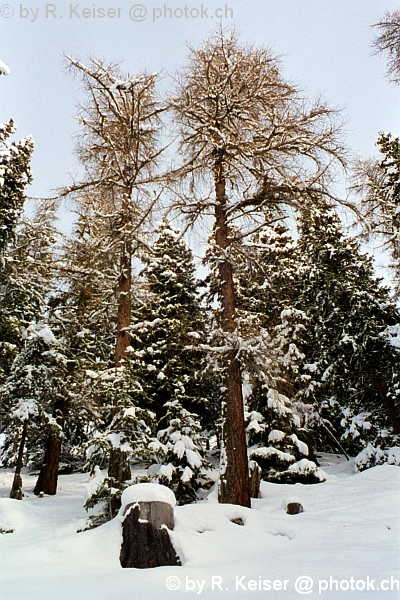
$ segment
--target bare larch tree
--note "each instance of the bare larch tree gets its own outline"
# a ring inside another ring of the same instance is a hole
[[[85,171],[84,177],[63,191],[63,195],[72,195],[79,204],[91,204],[84,209],[95,218],[103,220],[106,225],[104,229],[109,231],[108,246],[119,258],[116,298],[117,303],[116,320],[115,367],[119,367],[129,344],[129,328],[131,320],[132,259],[138,247],[143,241],[143,232],[159,194],[156,190],[159,179],[157,173],[158,160],[162,152],[159,142],[161,115],[164,109],[156,93],[157,74],[141,74],[134,77],[122,73],[118,65],[113,64],[107,65],[102,61],[92,59],[88,67],[67,55],[70,68],[82,78],[86,100],[80,107],[79,116],[81,127],[78,139],[78,156]],[[108,475],[116,482],[121,482],[125,477],[127,468],[119,451],[115,450],[110,458]]]
[[[188,226],[193,226],[199,218],[210,215],[214,223],[211,241],[212,262],[218,265],[219,291],[221,307],[221,337],[224,341],[226,383],[223,433],[225,462],[220,484],[220,502],[250,506],[250,499],[242,385],[242,367],[240,359],[240,334],[237,323],[233,272],[235,244],[242,247],[248,235],[263,227],[265,208],[272,204],[276,206],[298,205],[310,188],[326,195],[334,163],[344,163],[337,113],[319,101],[309,106],[300,97],[297,88],[284,80],[280,73],[278,60],[267,49],[240,46],[234,33],[227,35],[219,31],[198,49],[191,49],[190,63],[179,77],[171,107],[179,132],[182,161],[180,166],[181,184],[176,190],[175,209],[187,219]],[[214,193],[205,194],[209,180],[213,181]]]
[[[375,27],[382,32],[375,39],[373,45],[376,53],[386,53],[388,60],[388,75],[392,81],[398,84],[400,83],[400,9],[393,12],[387,12],[384,18],[373,25]]]

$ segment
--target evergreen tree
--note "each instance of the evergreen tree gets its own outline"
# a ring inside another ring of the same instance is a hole
[[[28,462],[34,461],[36,454],[41,450],[40,440],[54,430],[58,436],[62,435],[57,412],[57,402],[65,398],[66,392],[63,388],[66,370],[66,363],[61,344],[57,341],[49,327],[43,323],[29,325],[24,336],[24,348],[14,360],[10,374],[2,388],[2,402],[3,410],[8,414],[6,436],[4,447],[5,456],[7,463],[14,463],[16,467],[15,477],[11,497],[22,498],[22,483],[20,475],[23,462],[24,446],[28,452]]]
[[[10,122],[0,125],[0,237],[0,256],[3,252],[7,244],[13,237],[18,220],[22,212],[25,200],[24,192],[26,185],[31,182],[32,178],[30,167],[30,162],[33,150],[33,141],[30,136],[23,139],[19,142],[10,142],[9,138],[16,132],[16,127],[14,121],[10,120]]]
[[[132,476],[130,466],[131,461],[145,461],[149,459],[149,445],[155,432],[155,415],[147,409],[140,407],[137,403],[137,397],[140,390],[139,384],[130,377],[130,372],[124,362],[120,367],[110,369],[101,373],[88,373],[94,380],[94,392],[97,397],[98,407],[102,418],[97,421],[99,428],[95,430],[86,444],[87,452],[87,467],[92,474],[99,474],[100,469],[108,467],[108,476],[96,476],[92,492],[84,506],[88,509],[102,503],[100,518],[107,520],[119,511],[122,492],[132,481]],[[118,457],[117,463],[111,466],[111,470],[115,475],[110,476],[110,459],[113,455]],[[121,455],[123,460],[118,460]]]
[[[24,192],[27,184],[31,183],[32,177],[30,166],[30,162],[33,150],[33,140],[29,137],[23,139],[19,142],[10,142],[10,137],[16,130],[15,124],[12,120],[7,123],[0,125],[0,386],[10,372],[11,365],[21,346],[21,340],[22,330],[26,321],[24,317],[24,309],[29,302],[23,288],[19,288],[18,294],[9,289],[13,287],[13,256],[9,256],[7,252],[7,246],[15,239],[17,224],[23,210],[25,199]]]
[[[237,316],[242,339],[254,340],[245,362],[249,382],[253,391],[246,401],[256,410],[261,410],[262,406],[257,404],[256,397],[264,398],[261,402],[265,403],[265,389],[271,387],[290,396],[293,391],[292,381],[288,370],[284,368],[287,358],[282,352],[279,329],[282,313],[286,307],[290,307],[298,294],[298,269],[299,261],[296,244],[288,228],[282,221],[282,217],[277,210],[266,209],[264,213],[265,224],[261,232],[255,235],[249,244],[239,246],[241,257],[236,261],[237,267],[234,273],[237,295]]]
[[[3,299],[7,317],[17,325],[15,333],[20,335],[16,349],[24,343],[21,329],[42,322],[55,327],[54,331],[59,339],[63,337],[55,321],[51,322],[51,307],[56,298],[59,278],[58,232],[54,225],[56,204],[52,201],[43,201],[36,207],[33,218],[23,218],[18,225],[13,239],[7,246],[4,257],[7,262],[7,276]],[[29,448],[29,438],[27,442],[27,461],[32,465],[41,466],[41,477],[45,471],[52,471],[52,483],[44,486],[43,491],[54,494],[57,486],[58,460],[53,461],[54,451],[62,445],[58,427],[51,429],[44,427],[37,436],[34,451]],[[54,406],[54,418],[58,419],[58,424],[61,425],[66,404],[59,396]],[[1,428],[7,431],[8,423],[7,412],[3,402]],[[68,397],[68,387],[64,395]],[[49,448],[55,447],[49,454]],[[66,352],[65,344],[62,351]]]
[[[289,399],[271,388],[264,397],[267,404],[262,407],[262,412],[252,411],[248,414],[248,421],[247,430],[249,437],[249,458],[256,461],[262,470],[261,475],[264,480],[276,483],[301,483],[308,484],[321,482],[325,480],[323,472],[319,469],[307,444],[301,438],[308,432],[301,428],[301,418],[295,411]]]
[[[150,443],[149,448],[155,461],[149,468],[148,473],[161,484],[170,488],[174,493],[179,504],[186,504],[196,501],[196,494],[204,480],[205,470],[213,468],[205,459],[204,438],[201,437],[201,427],[196,415],[182,407],[182,398],[178,392],[174,399],[166,403],[167,412],[162,422],[167,424],[167,428],[157,431],[157,440]],[[185,390],[183,386],[180,391],[184,398]]]
[[[64,441],[62,451],[62,460],[73,468],[75,464],[82,466],[86,459],[83,447],[93,433],[104,425],[104,412],[110,409],[104,405],[104,390],[98,393],[92,384],[93,379],[87,375],[88,371],[93,376],[113,368],[114,360],[115,330],[115,312],[117,275],[115,269],[115,255],[108,249],[104,247],[104,224],[100,219],[96,222],[91,215],[79,213],[72,236],[64,240],[58,265],[59,290],[52,300],[50,310],[51,318],[58,335],[64,338],[68,354],[68,379],[67,384],[71,393],[64,421]],[[107,400],[112,403],[113,400],[110,393]]]
[[[303,257],[299,270],[298,297],[291,310],[282,314],[287,349],[296,333],[295,350],[289,363],[293,370],[298,399],[314,405],[319,413],[333,429],[349,453],[357,453],[370,442],[388,444],[395,442],[400,429],[399,412],[399,381],[398,352],[386,335],[387,329],[399,321],[399,313],[390,298],[388,289],[381,286],[375,278],[371,259],[360,252],[358,243],[344,234],[339,218],[321,202],[308,205],[300,219],[299,253]],[[317,426],[317,435],[322,433]]]
[[[299,283],[298,271],[300,259],[295,241],[276,210],[267,209],[264,216],[266,223],[260,234],[254,236],[252,243],[240,248],[242,259],[237,261],[238,267],[234,274],[237,292],[238,319],[241,335],[250,340],[252,332],[264,332],[263,360],[246,362],[249,390],[246,401],[250,411],[247,416],[248,422],[246,430],[249,438],[249,458],[260,464],[262,478],[270,481],[290,483],[300,482],[311,483],[322,481],[322,475],[318,470],[315,457],[309,442],[310,433],[307,427],[307,407],[292,399],[295,390],[293,373],[286,368],[288,361],[292,364],[291,355],[295,350],[295,335],[291,331],[292,339],[288,345],[281,343],[285,339],[282,329],[284,315],[297,299]]]
[[[206,317],[200,303],[192,253],[185,242],[167,221],[163,221],[156,231],[156,238],[149,253],[143,257],[145,266],[142,272],[144,279],[144,297],[138,297],[132,320],[131,335],[131,346],[128,350],[130,367],[141,387],[137,402],[142,407],[146,406],[155,412],[159,421],[165,414],[165,403],[174,399],[177,391],[184,387],[185,393],[182,402],[185,409],[198,412],[205,422],[209,422],[210,404],[212,410],[212,398],[207,397],[208,390],[207,385],[208,381],[204,374],[206,367],[205,352],[199,348],[199,344],[206,341],[205,332]]]

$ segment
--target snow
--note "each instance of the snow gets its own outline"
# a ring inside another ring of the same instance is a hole
[[[0,75],[4,75],[8,76],[10,73],[10,69],[0,58]]]
[[[189,450],[191,449],[186,449],[186,457],[189,464],[193,469],[200,468],[202,464],[202,460],[200,455],[197,451]]]
[[[122,504],[120,514],[124,514],[127,505],[139,502],[147,502],[154,501],[163,502],[169,504],[173,507],[176,505],[176,501],[174,493],[167,487],[159,484],[147,483],[138,483],[125,489],[122,495]]]
[[[397,349],[400,349],[400,324],[395,324],[397,325],[387,327],[380,335],[387,338],[388,339],[390,344]]]
[[[315,463],[305,458],[304,458],[289,466],[288,469],[289,471],[303,473],[305,474],[312,473],[321,481],[325,481],[325,473],[315,465]]]
[[[285,433],[279,430],[273,430],[269,433],[268,440],[270,442],[278,442],[282,440],[285,436]]]
[[[23,400],[23,399],[20,400],[16,409],[12,413],[13,417],[22,420],[20,421],[29,420],[32,415],[38,415],[38,408],[36,400],[32,398],[32,399]]]
[[[295,504],[293,503],[300,504],[301,504],[300,498],[297,496],[292,495],[286,497],[282,505],[286,512],[288,504]]]
[[[45,343],[49,345],[56,344],[57,341],[49,326],[41,322],[40,323],[30,324],[26,330],[24,338],[30,339],[34,339],[41,338]]]
[[[191,467],[186,466],[181,476],[181,480],[184,484],[185,483],[189,482],[194,475],[194,472],[189,468]]]
[[[285,462],[294,462],[295,458],[292,454],[282,451],[274,447],[271,446],[267,447],[256,448],[250,452],[252,457],[257,456],[263,457],[276,456],[281,460]]]
[[[299,440],[295,434],[293,434],[288,437],[292,439],[294,443],[297,447],[299,451],[302,455],[307,456],[309,453],[309,449],[307,445],[308,444],[306,444],[300,440]]]
[[[174,467],[172,463],[168,463],[167,465],[161,465],[158,471],[158,474],[160,478],[164,476],[165,477],[166,477],[168,481],[171,481],[173,474],[175,470]]]
[[[328,480],[318,485],[281,485],[262,482],[261,498],[253,501],[253,510],[231,505],[217,505],[215,487],[211,492],[208,501],[175,508],[175,528],[170,537],[183,562],[183,567],[165,567],[147,570],[121,569],[119,561],[122,534],[120,517],[96,529],[76,533],[83,528],[87,516],[83,508],[85,487],[89,480],[88,474],[61,475],[57,496],[39,498],[30,493],[37,478],[23,473],[24,489],[30,494],[20,502],[8,498],[12,477],[12,471],[0,470],[0,529],[14,529],[14,533],[0,535],[0,600],[124,600],[130,598],[139,600],[200,598],[206,600],[259,600],[268,599],[297,600],[301,595],[294,590],[297,577],[312,577],[315,590],[307,596],[331,600],[397,600],[399,596],[395,583],[393,591],[343,590],[329,589],[329,578],[342,582],[374,580],[375,587],[381,587],[381,580],[399,580],[400,528],[399,501],[400,469],[395,466],[383,465],[355,474],[353,461],[340,460],[336,465],[324,465]],[[286,589],[265,591],[252,590],[252,581],[287,581]],[[286,499],[294,495],[304,507],[304,513],[287,516],[284,508]],[[178,582],[180,588],[173,592],[166,587]],[[136,493],[129,500],[138,501],[141,496]],[[231,521],[242,518],[243,527]],[[222,581],[222,591],[217,585]]]

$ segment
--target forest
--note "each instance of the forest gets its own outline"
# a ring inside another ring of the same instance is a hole
[[[197,48],[191,48],[187,62],[169,86],[169,93],[161,93],[157,73],[124,74],[121,65],[93,58],[84,62],[65,55],[69,71],[84,88],[76,147],[82,177],[65,184],[53,197],[36,200],[34,209],[26,213],[34,141],[29,137],[18,140],[14,120],[0,125],[0,467],[14,470],[10,498],[23,500],[23,469],[36,474],[35,495],[56,495],[59,475],[86,472],[92,477],[85,508],[91,512],[88,528],[100,525],[118,515],[123,491],[134,483],[154,482],[172,489],[179,505],[195,503],[216,486],[219,503],[248,507],[259,494],[260,480],[277,484],[318,484],[326,480],[317,456],[325,452],[353,458],[357,473],[378,465],[400,465],[400,144],[395,132],[377,133],[378,158],[355,157],[346,144],[342,114],[321,98],[310,102],[296,85],[282,77],[281,60],[268,49],[243,43],[236,32],[218,29]],[[375,50],[388,56],[389,77],[396,86],[400,80],[400,15],[399,11],[386,15],[376,26]],[[378,277],[367,245],[376,243],[389,257],[393,284],[388,286]],[[61,210],[75,214],[71,233],[60,233],[57,220]]]

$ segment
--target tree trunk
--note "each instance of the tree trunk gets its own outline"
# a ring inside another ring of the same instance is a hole
[[[132,475],[129,463],[125,458],[122,452],[117,448],[115,448],[110,451],[108,471],[108,478],[110,479],[109,486],[110,486],[121,490],[123,481],[129,481],[132,477]],[[111,514],[115,515],[118,511],[121,505],[121,498],[115,495],[112,495],[110,501],[110,506]]]
[[[128,329],[131,323],[131,294],[132,278],[131,274],[132,250],[132,244],[129,238],[131,222],[130,223],[129,204],[131,194],[131,190],[125,190],[125,196],[123,202],[123,233],[127,233],[129,239],[124,239],[121,250],[120,265],[120,273],[118,281],[117,333],[115,351],[115,367],[119,367],[129,344],[129,333]],[[130,467],[119,448],[111,449],[109,460],[108,475],[112,482],[113,487],[120,489],[123,481],[131,479],[131,472]],[[112,509],[114,513],[119,508],[120,502],[118,498],[112,498]],[[112,412],[112,418],[118,409],[115,406]]]
[[[386,382],[382,378],[377,375],[373,375],[373,380],[376,387],[380,396],[383,406],[386,412],[387,416],[395,434],[400,434],[400,417],[396,408],[393,398],[388,395],[387,390]]]
[[[10,498],[21,500],[23,496],[22,487],[22,481],[21,472],[23,461],[23,455],[27,432],[27,421],[24,421],[24,423],[20,442],[16,465],[13,483],[10,493]]]
[[[115,346],[115,366],[119,367],[129,344],[129,332],[127,329],[131,323],[131,298],[132,276],[132,244],[130,240],[130,230],[129,203],[130,195],[127,190],[124,202],[123,209],[124,214],[123,219],[123,234],[129,237],[122,242],[120,265],[120,272],[118,280],[118,302],[117,325],[117,338]]]
[[[247,450],[240,364],[233,349],[226,354],[227,366],[226,384],[227,390],[223,433],[226,456],[226,468],[221,480],[220,494],[219,501],[223,503],[230,503],[250,507],[251,503],[250,497]],[[224,332],[232,333],[236,330],[234,286],[232,268],[229,258],[225,255],[219,262],[219,274],[221,286],[222,328]],[[226,212],[225,180],[221,179],[216,182],[215,237],[216,244],[222,253],[226,252],[231,244]]]
[[[44,459],[35,487],[33,491],[36,496],[42,492],[49,495],[55,495],[57,490],[59,465],[62,445],[62,440],[61,435],[51,431],[47,441]],[[61,429],[63,428],[67,407],[65,399],[56,401],[53,415]]]

